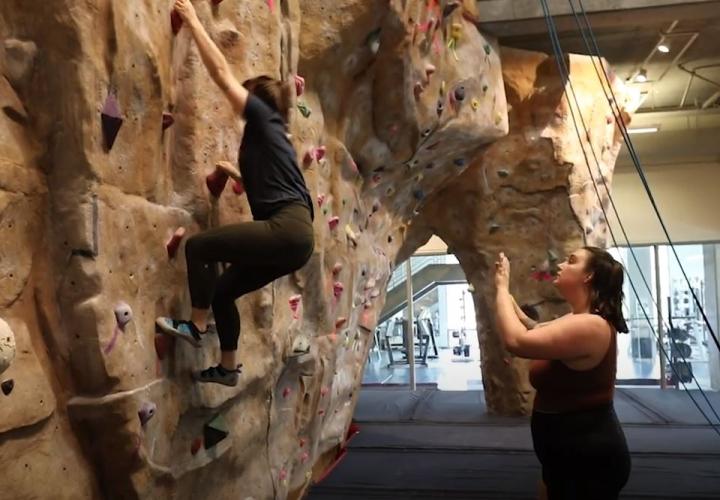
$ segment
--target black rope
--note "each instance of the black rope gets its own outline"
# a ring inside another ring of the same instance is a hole
[[[560,75],[563,82],[567,81],[570,90],[587,135],[587,129],[584,122],[577,97],[569,77],[569,71],[566,65],[558,35],[546,0],[541,0],[543,10]],[[608,220],[607,214],[601,198],[583,142],[573,108],[570,105],[570,111],[581,148],[602,211],[612,238],[617,247],[617,241]],[[670,360],[639,297],[638,292],[632,280],[628,279],[630,284],[643,312],[645,319],[658,340],[658,344],[664,355]],[[669,362],[671,368],[702,415],[720,436],[720,431],[705,413],[689,391],[679,375],[674,365]],[[605,189],[617,216],[617,211],[603,176],[601,175]],[[697,384],[706,401],[720,422],[720,419],[708,399],[701,387]],[[601,174],[600,165],[591,144],[592,153]],[[637,265],[637,258],[631,249],[631,251]],[[564,90],[567,98],[568,96],[567,90]],[[649,290],[649,286],[643,276],[645,282]]]

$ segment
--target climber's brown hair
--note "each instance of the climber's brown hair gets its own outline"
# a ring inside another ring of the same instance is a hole
[[[586,264],[586,270],[591,273],[590,288],[591,313],[601,316],[613,326],[617,332],[628,333],[628,328],[623,315],[622,306],[624,294],[623,290],[624,272],[623,266],[618,262],[605,250],[595,247],[588,246],[583,248],[590,254]]]
[[[249,92],[257,97],[272,109],[280,114],[286,124],[289,120],[290,97],[289,86],[280,81],[265,75],[246,80],[243,85]]]

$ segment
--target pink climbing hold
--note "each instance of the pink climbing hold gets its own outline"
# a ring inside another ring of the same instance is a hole
[[[274,0],[267,0],[267,2],[269,9],[271,13],[274,12]]]
[[[292,392],[290,388],[289,387],[285,387],[287,388],[284,388],[282,395],[284,399],[288,399],[287,398],[291,393]]]
[[[554,277],[550,272],[546,271],[536,271],[531,273],[531,278],[535,280],[540,282],[545,281],[553,281]]]
[[[293,318],[295,319],[299,319],[298,313],[299,307],[300,301],[301,303],[302,296],[298,294],[299,295],[293,295],[289,300],[289,305],[293,314]]]
[[[124,327],[132,320],[132,309],[127,303],[123,302],[118,302],[115,306],[114,312],[118,326],[122,330],[124,331]]]
[[[174,124],[174,118],[172,114],[168,112],[163,112],[162,119],[162,128],[163,132],[165,130]]]
[[[333,286],[333,292],[335,299],[339,299],[344,289],[344,285],[340,282],[335,282]]]
[[[322,207],[323,204],[326,198],[326,195],[324,194],[318,194],[317,199],[317,201],[318,207]]]
[[[319,410],[318,414],[319,416],[323,416],[325,414],[325,410]]]
[[[244,184],[241,180],[233,180],[232,184],[232,188],[233,192],[237,195],[241,195],[245,193],[245,189]]]
[[[309,459],[309,453],[307,452],[303,452],[300,456],[300,460],[302,464],[306,463]]]
[[[183,227],[179,227],[174,233],[170,239],[166,244],[166,248],[169,258],[173,259],[177,253],[182,240],[187,230]]]
[[[281,469],[279,472],[279,473],[278,477],[280,481],[284,481],[285,480],[287,476],[287,472],[285,469]]]
[[[320,146],[314,149],[314,157],[316,161],[320,161],[325,157],[326,151],[326,147],[324,146]]]
[[[145,401],[142,405],[138,412],[138,416],[142,426],[144,427],[150,419],[154,416],[158,406],[154,403],[149,401]]]
[[[299,97],[303,95],[305,88],[305,79],[299,75],[294,75],[294,79],[296,91],[296,95]]]
[[[171,26],[173,34],[176,36],[182,27],[183,23],[182,17],[180,15],[177,11],[173,9],[171,13]]]
[[[338,216],[332,216],[328,221],[328,223],[330,230],[334,230],[338,225],[340,220]]]
[[[218,169],[216,169],[210,174],[206,178],[206,184],[210,192],[215,198],[219,198],[226,185],[228,179],[228,175],[224,172]]]
[[[329,390],[327,387],[322,387],[320,393],[321,393],[321,397],[324,397],[328,394]]]

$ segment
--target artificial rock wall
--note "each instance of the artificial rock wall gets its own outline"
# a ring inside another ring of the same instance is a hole
[[[485,160],[508,132],[507,68],[504,86],[498,45],[476,29],[476,2],[373,0],[196,0],[201,19],[228,58],[239,80],[265,73],[298,85],[290,132],[316,205],[316,251],[305,268],[237,301],[242,320],[240,354],[244,370],[237,388],[192,385],[188,373],[217,361],[217,340],[210,335],[199,350],[154,334],[156,315],[188,316],[183,246],[172,256],[165,245],[179,227],[191,234],[217,225],[251,219],[245,196],[227,188],[218,200],[209,195],[204,180],[217,160],[235,161],[243,127],[208,76],[186,29],[171,30],[170,0],[27,1],[3,0],[0,8],[0,306],[0,350],[0,455],[3,459],[2,495],[11,498],[283,498],[300,496],[336,456],[346,438],[376,320],[384,301],[385,285],[400,250],[420,241],[435,219],[428,215],[437,189]],[[564,219],[560,225],[578,242],[576,217],[584,221],[581,208],[566,209],[573,169],[561,155],[551,175],[557,210],[534,215],[542,224],[549,213]],[[540,56],[522,56],[514,67],[520,93],[533,89]],[[551,146],[537,152],[538,162],[526,165],[529,172],[545,169],[567,130],[557,126]],[[483,267],[468,265],[474,246],[458,252],[478,291]],[[483,201],[488,193],[475,189],[476,203],[499,203],[501,190],[493,177],[496,201]],[[505,248],[516,226],[504,222]],[[511,383],[495,385],[495,392],[518,389]],[[310,352],[297,356],[292,350],[307,343]],[[409,221],[420,214],[407,242]],[[547,97],[559,101],[557,87]]]

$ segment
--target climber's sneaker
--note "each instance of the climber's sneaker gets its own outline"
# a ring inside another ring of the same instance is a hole
[[[181,339],[189,343],[195,347],[200,347],[202,339],[201,336],[201,332],[192,321],[182,320],[178,320],[166,317],[158,317],[156,320],[156,326],[161,332]]]
[[[205,383],[216,383],[232,387],[237,385],[242,365],[237,365],[237,368],[233,370],[227,370],[219,364],[204,370],[193,372],[192,377],[196,382]]]

